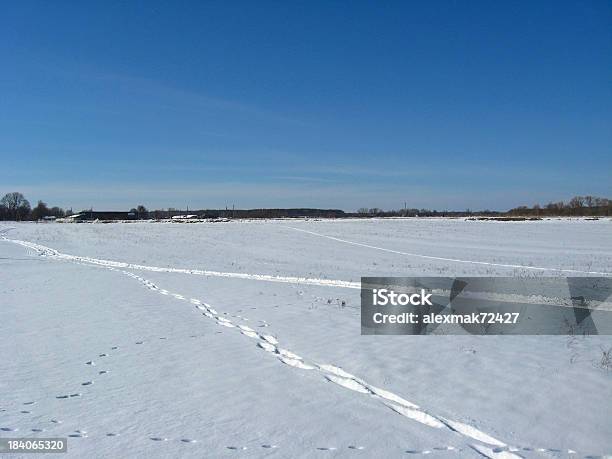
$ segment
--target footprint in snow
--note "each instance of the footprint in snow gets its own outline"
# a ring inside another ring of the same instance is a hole
[[[32,405],[36,404],[36,401],[31,401],[27,402],[24,402],[23,405]]]
[[[91,366],[95,366],[95,362],[92,360],[88,361],[87,360],[86,364]]]
[[[103,374],[107,374],[108,372],[108,370],[102,370],[97,373],[101,375]]]
[[[348,389],[358,392],[368,394],[372,392],[360,383],[352,379],[339,377],[332,375],[325,375],[325,379],[336,384]]]
[[[279,448],[278,447],[278,445],[272,444],[265,444],[261,445],[262,448],[271,449]]]
[[[106,357],[109,355],[106,353],[101,353],[103,354],[99,354],[99,357]]]
[[[31,431],[34,432],[43,432],[46,430],[43,428],[32,428]]]
[[[303,363],[301,360],[288,358],[287,357],[279,356],[279,360],[283,363],[290,366],[301,369],[306,370],[312,370],[315,368],[314,367]]]
[[[198,441],[194,439],[190,439],[186,438],[185,439],[181,439],[181,442],[186,443],[195,443]]]
[[[109,437],[113,437],[118,436],[121,434],[117,433],[107,433],[106,436]]]
[[[92,385],[95,383],[92,381],[88,381],[84,382],[81,385],[83,386],[87,386]]]
[[[61,420],[55,419],[51,419],[51,422],[56,424],[60,424],[64,422]]]
[[[350,445],[348,447],[349,449],[358,450],[364,450],[365,448],[364,446]]]
[[[111,347],[111,350],[117,350],[118,348],[118,346],[115,346]]]
[[[247,447],[245,446],[228,446],[225,448],[232,450],[247,450]]]
[[[534,448],[536,449],[530,448],[532,449],[527,449],[529,450],[539,452],[543,452],[559,453],[563,452],[562,450],[554,448]],[[496,447],[498,448],[492,448],[493,452],[498,453],[506,451],[508,451],[508,448],[502,448]],[[596,457],[602,457],[602,456],[587,456],[587,458]],[[569,449],[567,454],[572,454],[574,453],[569,453]],[[608,456],[604,456],[603,457],[607,457]]]
[[[245,330],[241,330],[241,334],[242,334],[250,338],[257,339],[259,338],[259,336],[256,332],[252,331]]]
[[[168,439],[164,437],[150,437],[150,440],[155,441],[159,441],[157,442],[164,441],[168,441]]]
[[[63,395],[59,395],[54,398],[57,398],[63,399],[70,398],[79,397],[82,395],[79,393],[75,393],[77,394]]]
[[[261,341],[257,343],[257,346],[267,351],[268,352],[272,352],[272,353],[276,352],[276,347],[268,342]]]
[[[333,451],[338,449],[335,447],[318,447],[317,450],[324,451]]]
[[[18,428],[2,427],[1,429],[0,427],[0,431],[9,432],[15,432],[19,430]]]
[[[144,341],[137,341],[135,344],[139,345],[144,343]]]
[[[30,414],[31,412],[32,411],[25,410],[21,410],[20,413],[23,414]]]
[[[299,360],[304,360],[299,356],[290,351],[284,349],[278,348],[277,351],[281,356],[286,357],[290,359]]]

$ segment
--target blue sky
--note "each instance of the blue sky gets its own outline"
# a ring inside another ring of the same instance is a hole
[[[396,2],[169,2],[13,2],[0,7],[0,193],[21,190],[29,199],[72,208],[127,209],[141,203],[152,208],[272,207],[399,208],[403,206],[445,209],[500,209],[587,194],[612,197],[612,3],[605,1],[581,2],[400,1]]]

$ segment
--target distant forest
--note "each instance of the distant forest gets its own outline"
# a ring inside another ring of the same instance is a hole
[[[149,210],[141,205],[126,211],[97,211],[87,209],[75,212],[71,209],[63,209],[59,207],[50,207],[42,200],[33,208],[21,192],[12,192],[6,194],[0,201],[0,220],[25,221],[51,220],[55,218],[62,218],[77,213],[82,215],[84,219],[128,220],[151,219],[161,220],[179,216],[194,215],[200,218],[275,218],[298,217],[324,218],[387,217],[460,217],[512,219],[536,219],[545,217],[578,216],[591,217],[612,216],[612,200],[593,196],[576,196],[566,202],[551,202],[545,205],[536,204],[530,207],[526,206],[517,207],[504,212],[487,210],[475,211],[468,209],[464,211],[454,211],[407,208],[396,210],[384,210],[377,208],[362,208],[355,212],[346,212],[336,209],[311,209],[303,208],[281,209],[224,209],[182,210],[173,208],[156,210]]]

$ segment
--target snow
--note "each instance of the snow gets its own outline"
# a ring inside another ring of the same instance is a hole
[[[273,221],[177,224],[145,222],[126,224],[12,224],[0,226],[0,304],[0,431],[0,437],[68,437],[68,457],[397,457],[432,454],[462,457],[527,457],[610,454],[612,450],[612,372],[598,366],[603,350],[612,347],[612,337],[484,336],[360,336],[358,283],[361,276],[490,275],[539,276],[612,274],[612,221],[560,220],[496,222],[443,219],[371,220]]]

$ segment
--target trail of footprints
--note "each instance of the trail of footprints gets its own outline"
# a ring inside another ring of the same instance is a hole
[[[376,387],[336,366],[305,361],[301,356],[279,346],[279,342],[276,336],[259,332],[249,326],[231,320],[226,317],[228,313],[220,314],[209,304],[195,298],[188,298],[184,296],[158,287],[152,282],[138,275],[128,271],[119,270],[124,274],[138,281],[149,289],[167,295],[171,295],[178,300],[190,302],[204,316],[215,321],[218,325],[236,330],[243,335],[256,341],[257,347],[271,354],[284,364],[302,370],[312,370],[321,373],[326,380],[347,389],[368,395],[378,400],[395,412],[412,420],[434,428],[446,429],[468,438],[485,444],[470,444],[469,446],[482,455],[493,458],[517,458],[522,456],[513,453],[521,449],[525,451],[556,452],[560,450],[547,448],[520,448],[509,445],[467,424],[437,416],[428,413],[417,405],[389,391]],[[414,454],[428,454],[432,451],[457,451],[453,446],[444,446],[419,451],[415,450],[405,451]],[[333,450],[335,447],[320,447],[319,450]],[[239,315],[233,316],[243,321],[249,320]],[[268,327],[267,322],[263,322],[259,327]],[[575,454],[573,450],[568,450],[567,454]],[[362,449],[358,445],[350,449]]]
[[[249,326],[231,320],[219,313],[210,305],[195,298],[190,298],[158,288],[154,283],[132,272],[121,271],[126,275],[138,281],[150,289],[183,301],[188,301],[207,318],[215,321],[220,326],[235,329],[243,335],[256,341],[259,348],[273,355],[284,364],[302,370],[312,370],[320,372],[329,381],[347,389],[366,394],[378,399],[394,411],[407,417],[430,426],[440,428],[447,427],[454,431],[477,440],[486,442],[497,447],[506,447],[505,443],[495,439],[464,424],[439,419],[424,412],[416,405],[392,393],[368,384],[362,380],[334,365],[308,362],[298,355],[289,350],[280,347],[278,339],[271,334],[260,333]],[[244,322],[245,318],[241,316],[235,316]],[[331,450],[326,447],[321,447],[322,450]]]
[[[182,438],[172,439],[167,437],[151,435],[148,439],[155,442],[166,442],[173,441],[185,444],[194,444],[199,443],[199,440],[192,438]],[[89,438],[88,430],[78,429],[65,434],[69,438]],[[96,367],[102,358],[112,357],[109,353],[99,353],[96,360],[89,360],[83,363],[90,367]],[[67,400],[91,394],[77,393],[61,394],[54,397],[58,400]],[[227,445],[224,449],[236,451],[243,451],[254,448],[251,446],[239,445]],[[14,433],[21,432],[19,428],[15,427],[0,427],[0,432]],[[280,445],[265,443],[257,446],[264,449],[277,449]],[[29,429],[31,433],[39,433],[48,431],[44,428],[38,427]],[[109,432],[101,435],[104,437],[117,437],[121,435],[119,432]],[[347,448],[351,450],[364,450],[366,447],[359,445],[349,445]],[[333,451],[339,448],[333,447],[322,446],[315,449],[325,451]],[[149,340],[140,340],[133,342],[133,345],[142,345],[148,342],[154,341],[154,338]],[[81,386],[94,386],[94,380],[88,380],[80,383]],[[22,402],[22,407],[31,407],[37,403],[36,401]],[[64,421],[53,418],[48,421],[55,425],[61,425]],[[96,370],[96,374],[100,376],[108,374],[109,370]],[[32,414],[31,410],[20,410],[19,412],[23,414]],[[121,348],[118,346],[112,346],[111,350],[116,351]],[[249,327],[243,327],[246,334],[249,335]],[[272,342],[277,342],[271,335],[268,339]],[[167,340],[167,337],[158,337],[159,340]],[[8,410],[1,408],[0,412],[4,412]],[[122,346],[122,350],[128,346]],[[262,327],[267,325],[261,324]]]
[[[376,387],[336,366],[307,361],[300,356],[279,346],[279,340],[271,334],[261,333],[246,325],[240,324],[225,317],[228,313],[220,314],[207,303],[159,288],[154,283],[131,272],[109,266],[105,267],[112,271],[117,271],[138,281],[149,289],[166,296],[171,296],[180,301],[188,301],[204,316],[214,321],[220,326],[235,330],[247,337],[256,341],[257,347],[271,354],[284,364],[297,369],[319,372],[328,381],[346,389],[372,397],[400,415],[433,428],[448,429],[471,440],[475,440],[485,444],[469,444],[468,446],[483,456],[494,458],[521,458],[514,452],[525,451],[576,454],[573,450],[562,451],[551,448],[536,448],[511,446],[469,425],[430,414],[418,406],[389,391]],[[437,446],[430,449],[419,450],[405,449],[405,453],[426,455],[433,452],[452,451],[458,452],[462,450],[451,446]],[[81,391],[67,394],[56,395],[56,399],[63,400],[82,397]],[[75,438],[88,438],[87,430],[77,430],[67,436]],[[150,441],[165,442],[171,439],[159,436],[150,436]],[[225,448],[231,450],[247,450],[247,446],[230,445]],[[322,451],[333,451],[338,448],[331,446],[320,446],[315,449]],[[0,426],[0,431],[15,432],[20,429]],[[360,445],[349,445],[348,449],[359,451],[366,447]],[[197,443],[197,439],[181,438],[180,443]],[[87,380],[80,383],[84,387],[93,386],[95,380]],[[272,444],[262,444],[262,448],[271,449],[279,447]],[[84,363],[92,367],[96,366],[96,360],[90,360]],[[266,322],[261,320],[258,327],[265,328],[270,325]],[[249,320],[239,315],[231,316],[244,322]],[[99,376],[107,375],[108,370],[104,369],[98,371]],[[98,358],[110,357],[109,353],[99,353]],[[52,419],[50,423],[61,424],[62,420]],[[46,429],[32,428],[31,432],[41,432]],[[34,405],[36,401],[24,402],[24,406]],[[108,437],[116,436],[120,433],[106,433]],[[145,341],[136,341],[134,345],[142,345]],[[20,413],[29,414],[30,410],[24,409]],[[119,346],[113,346],[111,350],[117,350]]]

